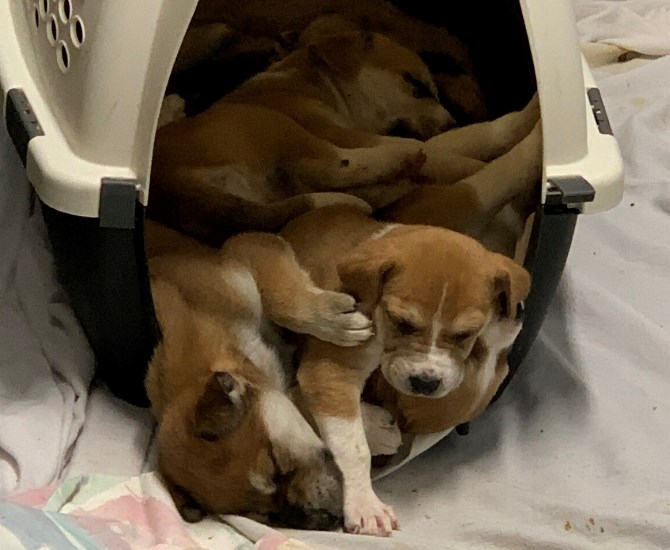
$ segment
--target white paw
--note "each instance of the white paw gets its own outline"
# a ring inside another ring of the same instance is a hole
[[[373,333],[372,320],[356,310],[356,301],[351,295],[330,291],[320,291],[317,296],[313,322],[309,333],[320,339],[343,347],[356,346],[369,339]]]
[[[185,102],[178,94],[170,94],[163,99],[157,125],[158,129],[162,128],[168,124],[185,117]]]
[[[345,496],[344,515],[345,530],[350,533],[356,534],[387,537],[391,536],[393,530],[399,530],[399,523],[391,507],[386,505],[379,500],[372,490]]]
[[[361,410],[366,439],[372,456],[383,455],[394,455],[398,450],[402,442],[401,432],[393,417],[386,409],[366,403],[361,403]]]

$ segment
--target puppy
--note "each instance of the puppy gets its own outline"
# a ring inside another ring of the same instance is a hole
[[[239,42],[257,45],[259,40],[284,42],[284,37],[299,35],[316,19],[325,15],[338,14],[352,23],[387,35],[395,41],[420,55],[428,64],[437,81],[442,101],[459,113],[460,123],[466,123],[483,120],[487,117],[486,101],[477,80],[469,51],[462,41],[444,28],[409,16],[386,0],[369,0],[365,3],[354,0],[325,0],[318,2],[307,0],[292,0],[285,2],[274,0],[201,0],[198,5],[182,51],[191,58],[200,51],[206,51],[209,45],[219,43],[209,30],[212,24],[225,24],[237,31]]]
[[[341,474],[328,450],[286,395],[291,379],[292,347],[283,343],[280,326],[344,346],[357,345],[371,335],[370,320],[356,310],[352,296],[318,288],[297,264],[289,246],[276,235],[247,233],[232,239],[219,251],[205,247],[174,231],[147,223],[147,249],[154,301],[162,337],[148,368],[146,387],[158,425],[159,467],[183,517],[194,522],[207,513],[243,514],[281,525],[309,529],[327,529],[340,525],[342,513]]]
[[[251,79],[205,113],[168,125],[157,132],[149,215],[211,244],[219,245],[226,235],[242,229],[276,231],[289,219],[313,207],[328,204],[328,191],[344,190],[367,201],[386,218],[412,223],[442,224],[444,210],[452,210],[446,218],[453,221],[461,204],[459,230],[475,236],[516,196],[529,190],[541,175],[541,129],[534,129],[540,116],[537,97],[525,109],[489,122],[441,133],[427,142],[379,135],[400,127],[424,139],[448,124],[449,114],[440,106],[429,71],[415,55],[381,35],[359,31],[336,16],[316,20],[301,36],[303,47],[267,71]],[[486,208],[486,216],[477,216],[478,227],[468,228],[473,202]],[[477,197],[465,191],[472,188],[479,189]],[[459,181],[472,175],[472,181]]]
[[[330,34],[296,51],[266,71],[255,76],[199,116],[181,119],[160,129],[156,134],[148,215],[208,243],[219,245],[227,234],[244,229],[275,231],[297,214],[315,206],[311,193],[339,191],[380,185],[385,191],[374,195],[373,209],[391,203],[394,193],[405,194],[424,163],[421,140],[382,136],[397,127],[424,140],[454,123],[451,117],[438,101],[437,90],[428,69],[417,55],[381,34],[346,29],[337,35]],[[400,190],[384,189],[395,182],[401,182]]]
[[[524,311],[523,302],[529,292],[529,278],[520,275],[515,285],[510,284],[501,297],[489,321],[476,337],[469,353],[462,364],[459,383],[448,393],[440,397],[424,396],[397,390],[398,384],[392,384],[379,370],[374,372],[369,381],[364,394],[366,400],[391,413],[400,433],[416,435],[440,433],[473,420],[486,409],[509,372],[507,355],[521,329]],[[392,453],[382,447],[371,454],[390,455],[400,446],[393,448],[394,434],[387,434],[386,439],[377,445],[390,445]],[[407,336],[401,346],[416,348],[420,347],[418,332]]]
[[[469,237],[441,228],[378,222],[356,209],[344,206],[326,208],[306,214],[290,222],[281,233],[294,250],[299,262],[321,288],[345,291],[356,297],[362,310],[374,318],[375,337],[358,347],[340,348],[310,337],[305,344],[298,372],[299,385],[320,432],[343,474],[345,527],[349,532],[387,536],[399,525],[392,509],[380,501],[372,488],[370,476],[371,456],[365,435],[360,402],[365,383],[378,366],[384,381],[400,394],[436,400],[444,399],[472,377],[478,363],[470,358],[484,356],[482,345],[490,346],[495,353],[510,345],[515,331],[501,328],[516,324],[517,306],[528,294],[529,274],[507,257],[491,252]],[[484,374],[475,373],[480,396],[474,407],[482,406],[501,375],[494,360],[493,374],[487,362]]]

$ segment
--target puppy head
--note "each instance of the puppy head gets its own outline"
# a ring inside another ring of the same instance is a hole
[[[296,528],[327,529],[336,527],[341,520],[342,508],[341,475],[331,456],[313,431],[286,396],[278,392],[264,390],[240,376],[222,371],[213,373],[201,385],[200,396],[193,392],[182,395],[169,406],[159,425],[159,464],[184,518],[190,520],[200,519],[206,512],[248,515],[275,524]]]
[[[311,427],[284,393],[275,389],[275,383],[227,340],[219,324],[199,315],[193,315],[177,292],[169,293],[170,285],[154,282],[153,289],[163,336],[149,366],[147,388],[158,423],[159,467],[183,517],[191,521],[198,520],[207,513],[242,514],[280,525],[298,528],[326,529],[336,527],[342,516],[342,496],[341,475],[333,459]]]
[[[529,292],[530,278],[525,270],[504,256],[490,252],[471,238],[445,229],[420,226],[406,226],[396,228],[381,238],[368,240],[357,248],[337,268],[345,290],[358,297],[365,309],[376,309],[377,324],[384,346],[381,362],[382,374],[393,387],[404,394],[435,398],[443,397],[461,384],[466,370],[466,362],[478,338],[488,334],[494,325],[510,325],[510,346],[518,331],[521,304]]]
[[[305,30],[300,41],[308,49],[311,66],[322,69],[332,80],[341,93],[350,115],[361,129],[379,134],[399,134],[424,140],[454,125],[454,119],[440,103],[436,85],[427,67],[418,55],[382,34],[358,29],[340,16],[329,16],[317,20]]]

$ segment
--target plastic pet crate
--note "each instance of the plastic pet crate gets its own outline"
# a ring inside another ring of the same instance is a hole
[[[179,47],[197,4],[197,0],[0,0],[0,83],[4,121],[42,205],[60,277],[95,352],[100,373],[117,395],[137,404],[146,404],[143,382],[146,366],[159,336],[152,303],[143,240],[144,211],[147,204],[153,142],[159,110]],[[526,262],[533,275],[533,287],[527,303],[525,324],[509,360],[512,372],[520,364],[538,332],[566,261],[578,215],[596,213],[614,207],[622,197],[622,161],[599,94],[580,52],[570,0],[521,0],[520,6],[540,98],[544,136],[544,176],[540,203],[535,216]],[[500,88],[514,85],[508,80]]]

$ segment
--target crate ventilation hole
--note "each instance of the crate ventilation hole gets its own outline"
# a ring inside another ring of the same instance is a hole
[[[55,50],[57,64],[63,73],[67,73],[72,63],[71,48],[79,49],[83,46],[86,39],[86,32],[84,23],[81,17],[75,13],[74,0],[39,0],[35,3],[27,2],[26,7],[32,11],[32,18],[35,27],[38,31],[43,27],[48,42]]]

